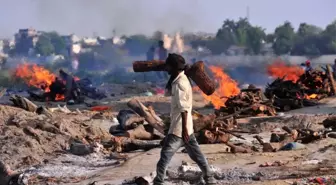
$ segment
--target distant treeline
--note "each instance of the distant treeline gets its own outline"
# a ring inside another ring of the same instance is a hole
[[[315,56],[332,54],[336,54],[336,20],[329,24],[324,29],[307,23],[301,23],[296,31],[290,21],[278,26],[273,33],[266,34],[265,29],[259,26],[251,25],[246,18],[242,18],[237,21],[231,20],[225,20],[214,36],[204,36],[204,34],[190,33],[184,33],[182,36],[184,43],[195,49],[202,47],[208,49],[213,54],[228,54],[233,50],[238,50],[244,54],[255,55],[273,53],[277,55]],[[140,34],[120,37],[126,42],[121,46],[113,47],[114,50],[118,50],[127,51],[128,54],[133,56],[144,55],[151,46],[156,45],[157,41],[163,37],[163,32],[157,31],[151,36],[146,36]],[[60,35],[56,32],[44,32],[39,38],[35,46],[34,51],[38,54],[45,56],[52,54],[63,54],[66,50],[66,43]],[[17,42],[15,47],[11,54],[27,52],[22,49],[23,43]],[[124,56],[124,52],[117,52]]]

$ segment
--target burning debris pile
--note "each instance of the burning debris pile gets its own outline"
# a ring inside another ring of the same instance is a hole
[[[213,74],[218,84],[216,91],[211,95],[209,96],[203,93],[202,92],[203,97],[213,105],[216,110],[216,114],[218,117],[225,116],[233,116],[236,118],[240,117],[255,116],[261,116],[265,115],[272,116],[276,114],[274,107],[272,105],[272,101],[267,99],[263,94],[261,89],[256,88],[254,85],[250,85],[249,88],[240,90],[238,87],[238,83],[232,79],[224,72],[222,68],[214,66],[209,66],[209,68]],[[193,90],[200,91],[196,86]]]
[[[94,99],[101,99],[106,97],[104,93],[100,92],[94,87],[92,86],[92,82],[88,79],[80,79],[77,77],[71,75],[60,69],[60,77],[58,77],[46,69],[41,66],[34,64],[23,64],[17,67],[14,74],[16,78],[22,79],[28,86],[36,88],[40,91],[37,92],[32,90],[28,90],[31,99],[37,101],[67,101],[72,100],[77,103],[83,102],[83,95]]]
[[[261,89],[256,88],[252,85],[250,85],[248,89],[242,89],[240,94],[231,97],[227,99],[225,103],[225,107],[221,107],[219,110],[215,110],[219,117],[220,116],[226,116],[234,113],[236,118],[242,117],[259,116],[274,116],[276,113],[275,109],[272,105],[272,101],[267,99],[263,94],[261,90]]]
[[[293,109],[302,107],[307,106],[317,105],[317,101],[321,99],[335,94],[335,85],[334,79],[329,66],[325,67],[324,71],[312,70],[305,73],[302,69],[297,66],[289,66],[282,63],[278,62],[273,64],[268,67],[268,73],[272,76],[277,78],[276,80],[266,86],[265,93],[266,97],[274,100],[274,106],[278,107],[281,110],[287,111]]]

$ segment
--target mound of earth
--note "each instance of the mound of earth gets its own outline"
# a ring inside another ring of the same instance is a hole
[[[67,114],[63,113],[53,113],[51,117],[44,115],[40,115],[10,106],[0,105],[0,160],[11,167],[13,169],[21,169],[33,165],[40,164],[49,159],[54,157],[68,149],[73,140],[103,140],[111,138],[111,137],[107,130],[103,130],[97,123],[97,121],[91,118],[91,113],[71,113]]]

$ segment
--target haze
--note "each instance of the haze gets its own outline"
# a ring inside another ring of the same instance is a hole
[[[225,19],[236,19],[247,16],[247,7],[249,7],[249,18],[252,23],[266,28],[267,32],[271,32],[280,24],[287,20],[291,21],[296,28],[302,21],[324,27],[332,21],[336,19],[336,0],[284,0],[280,1],[268,0],[237,0],[233,1],[215,0],[206,1],[202,0],[141,0],[137,1],[133,0],[0,0],[0,37],[11,37],[18,29],[32,27],[40,30],[49,31],[54,30],[64,34],[74,33],[83,36],[91,36],[95,35],[106,36],[111,36],[115,28],[117,34],[130,34],[141,33],[149,35],[158,29],[169,33],[179,31],[208,32],[215,33]]]

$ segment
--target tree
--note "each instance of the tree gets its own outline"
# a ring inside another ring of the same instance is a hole
[[[35,47],[36,52],[41,55],[46,56],[52,54],[63,54],[66,50],[66,44],[64,39],[56,32],[44,32],[39,35],[38,40]]]
[[[295,34],[294,29],[290,22],[286,22],[282,25],[278,26],[275,30],[274,37],[275,35],[275,40],[273,44],[274,53],[278,55],[289,54],[293,46],[294,42],[294,38]]]
[[[35,51],[36,53],[41,55],[43,56],[47,56],[53,54],[55,51],[55,49],[51,42],[51,40],[49,38],[42,34],[43,35],[40,35],[35,47]]]
[[[296,34],[295,39],[294,45],[291,52],[292,55],[300,55],[317,56],[321,54],[322,54],[320,47],[324,47],[320,45],[324,43],[321,43],[321,37],[320,33],[324,30],[316,26],[307,24],[308,23],[301,23]]]
[[[313,35],[317,35],[321,33],[322,33],[323,29],[318,27],[314,25],[312,25],[305,23],[301,23],[299,26],[297,33],[297,36],[304,38],[305,37]]]
[[[57,54],[63,54],[66,50],[66,45],[65,41],[58,33],[53,31],[54,32],[48,32],[44,33],[45,36],[49,38],[51,42],[54,47],[56,55]]]
[[[325,42],[326,46],[324,54],[335,54],[336,52],[336,20],[331,23],[332,24],[327,25],[326,29],[322,32],[322,38]]]
[[[274,43],[275,39],[275,35],[272,33],[268,34],[267,34],[265,39],[266,43]]]
[[[259,27],[249,27],[247,31],[247,35],[246,46],[251,53],[255,54],[259,54],[261,50],[263,43],[263,42],[266,38],[265,30],[263,28]]]

